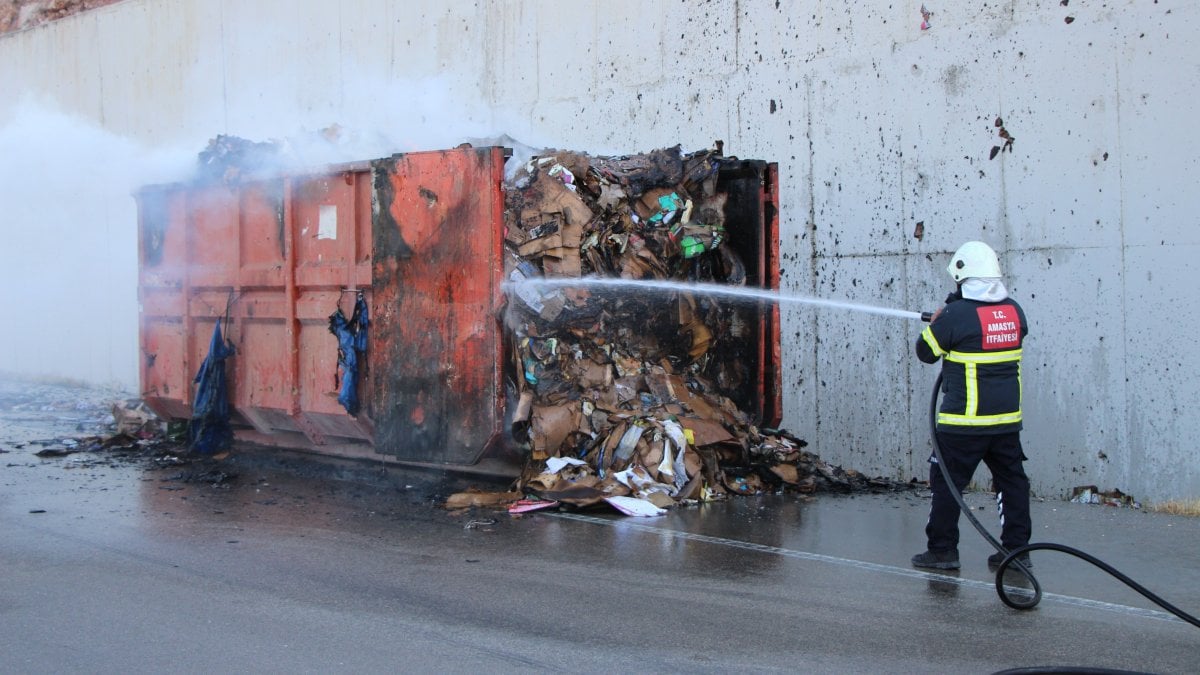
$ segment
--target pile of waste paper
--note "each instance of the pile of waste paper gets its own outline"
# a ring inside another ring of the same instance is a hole
[[[243,176],[270,169],[278,164],[281,150],[280,144],[275,141],[254,142],[234,136],[226,135],[219,135],[210,140],[206,148],[199,153],[196,169],[196,178],[202,181],[232,183],[238,182]]]
[[[506,320],[515,351],[512,357],[517,403],[513,420],[513,438],[527,449],[528,462],[507,502],[531,494],[538,499],[515,502],[512,510],[527,510],[560,504],[582,507],[606,502],[626,514],[653,515],[680,503],[790,489],[803,492],[891,487],[891,483],[832,466],[803,449],[806,443],[782,430],[758,428],[754,419],[735,404],[730,394],[750,376],[726,355],[744,350],[746,307],[687,288],[694,283],[744,285],[747,271],[731,243],[725,220],[726,196],[717,190],[718,171],[727,159],[716,148],[684,155],[678,146],[629,157],[593,157],[577,152],[553,152],[532,158],[506,182],[506,274],[509,297]],[[651,283],[643,290],[562,280],[599,278],[682,282],[677,285]],[[481,505],[479,497],[461,495],[447,505]]]
[[[200,183],[220,183],[233,186],[244,181],[273,176],[280,171],[306,169],[330,163],[352,161],[363,156],[356,154],[359,150],[370,151],[385,141],[344,128],[340,125],[334,124],[314,131],[298,133],[283,139],[274,139],[258,142],[231,135],[220,134],[209,140],[208,144],[198,155],[193,178]]]
[[[1069,501],[1073,503],[1092,504],[1140,509],[1142,504],[1131,496],[1116,488],[1109,491],[1101,491],[1096,485],[1075,486]]]

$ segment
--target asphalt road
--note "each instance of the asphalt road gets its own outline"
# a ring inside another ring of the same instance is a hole
[[[1056,554],[1033,554],[1046,599],[1033,611],[1012,611],[998,601],[986,565],[987,545],[965,528],[960,574],[928,574],[908,567],[908,557],[921,548],[927,501],[923,494],[745,498],[673,511],[665,517],[633,520],[605,512],[532,514],[520,517],[485,511],[450,514],[436,504],[464,482],[424,471],[350,471],[351,483],[325,470],[295,470],[244,452],[215,466],[151,468],[86,453],[41,460],[27,441],[33,427],[0,419],[0,529],[0,672],[729,672],[927,672],[986,673],[1031,666],[1084,666],[1172,673],[1200,671],[1200,630],[1173,618],[1084,563]],[[1200,613],[1200,520],[1060,502],[1035,503],[1035,538],[1086,548],[1193,614]],[[992,513],[986,495],[971,495],[985,518]]]

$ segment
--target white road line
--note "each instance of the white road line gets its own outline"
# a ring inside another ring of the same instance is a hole
[[[922,571],[771,546],[731,539],[698,534],[642,524],[628,519],[614,520],[577,514],[542,512],[551,517],[645,532],[667,537],[694,541],[799,559],[815,561],[892,575],[951,584],[963,587],[996,591],[993,583]],[[1065,595],[1043,592],[1042,599],[1062,604],[1159,620],[1183,623],[1180,619],[1169,613]],[[1027,590],[1019,587],[1008,587],[1015,592]]]

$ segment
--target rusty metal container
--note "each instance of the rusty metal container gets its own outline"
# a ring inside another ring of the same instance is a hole
[[[510,352],[502,326],[504,147],[468,148],[411,153],[306,172],[228,182],[154,185],[139,190],[141,396],[165,420],[191,417],[194,376],[204,358],[215,322],[220,318],[237,350],[228,367],[233,424],[239,440],[341,456],[467,466],[504,453],[507,404],[504,384]],[[779,287],[776,165],[742,160],[722,170],[718,184],[729,193],[727,227],[746,265],[749,286]],[[741,357],[757,372],[749,389],[735,394],[736,401],[770,426],[778,423],[780,412],[778,308],[761,311]],[[360,292],[371,310],[367,364],[359,387],[362,409],[355,417],[337,402],[337,340],[329,330],[329,317],[339,306],[348,314]]]

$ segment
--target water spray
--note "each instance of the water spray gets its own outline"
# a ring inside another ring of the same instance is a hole
[[[661,280],[642,280],[594,277],[549,279],[536,277],[504,282],[501,289],[507,292],[542,291],[568,288],[573,289],[602,289],[643,291],[654,290],[669,292],[685,292],[728,297],[749,300],[764,300],[779,304],[795,303],[821,307],[843,309],[913,320],[927,320],[932,314],[833,300],[785,294],[775,290],[725,285],[714,283],[696,283]]]

